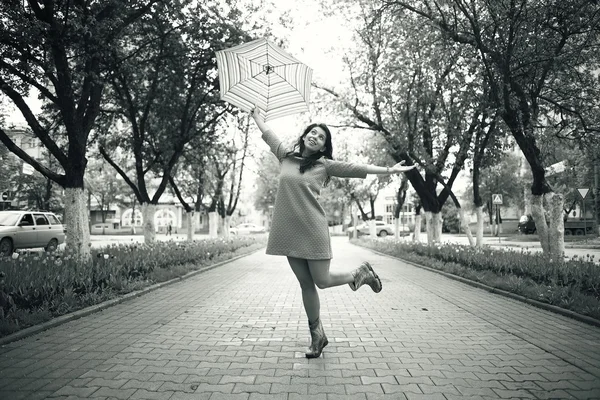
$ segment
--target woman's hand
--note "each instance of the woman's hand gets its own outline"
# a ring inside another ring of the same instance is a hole
[[[253,109],[251,111],[251,115],[254,120],[262,120],[262,118],[260,118],[260,109],[255,105]]]
[[[406,161],[402,160],[404,161],[399,162],[389,169],[389,172],[393,174],[396,173],[401,173],[406,172],[415,168],[416,168],[416,165],[406,166],[404,165]]]

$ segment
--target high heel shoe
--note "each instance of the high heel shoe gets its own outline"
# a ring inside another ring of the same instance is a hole
[[[354,277],[354,281],[349,283],[349,285],[354,292],[364,284],[369,285],[375,293],[379,293],[382,289],[382,284],[380,279],[373,269],[369,263],[365,261],[357,269],[352,272],[352,276]]]
[[[320,318],[316,318],[318,319],[313,322],[309,322],[309,326],[311,337],[311,344],[305,354],[307,358],[318,358],[321,354],[324,347],[328,345],[328,340],[325,334]]]

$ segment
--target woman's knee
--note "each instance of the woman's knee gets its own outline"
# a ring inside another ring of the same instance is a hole
[[[315,280],[314,279],[314,284],[320,289],[325,289],[329,287],[330,287],[329,280],[321,277],[320,277]]]

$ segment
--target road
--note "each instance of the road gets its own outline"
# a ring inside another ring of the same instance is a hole
[[[530,241],[526,242],[513,240],[509,237],[484,237],[484,244],[500,249],[509,250],[524,248],[532,252],[541,252],[541,246],[539,242]],[[116,235],[112,236],[106,235],[91,235],[92,248],[101,248],[112,244],[121,243],[139,243],[143,242],[143,236],[139,235]],[[600,263],[600,246],[597,239],[588,247],[580,247],[574,248],[572,243],[566,243],[565,256],[570,259],[576,256],[581,257],[593,256],[595,262]],[[468,240],[465,235],[451,234],[442,234],[442,242],[449,243],[468,244]],[[183,241],[187,239],[184,234],[167,236],[163,234],[156,234],[157,240],[166,241],[170,240],[177,241]],[[199,240],[208,238],[207,234],[196,234],[194,239]],[[404,240],[410,240],[407,236]],[[426,239],[424,235],[421,239]],[[391,238],[384,240],[393,240]]]

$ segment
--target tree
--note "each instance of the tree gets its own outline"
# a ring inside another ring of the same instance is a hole
[[[124,30],[158,4],[159,0],[120,2],[106,0],[91,2],[68,0],[21,1],[7,0],[0,4],[0,89],[20,111],[32,131],[59,165],[63,172],[57,172],[30,156],[13,142],[4,130],[0,127],[0,141],[11,151],[43,175],[65,189],[65,213],[67,248],[72,250],[82,259],[90,260],[89,234],[84,189],[84,174],[87,163],[86,154],[89,136],[100,110],[108,63],[106,57],[118,46]],[[34,93],[56,110],[56,121],[47,121],[34,113],[27,100],[27,96]],[[66,147],[62,147],[50,134],[51,127],[57,121],[63,129]]]
[[[470,62],[471,53],[454,46],[433,30],[423,29],[415,18],[406,18],[370,11],[366,5],[360,15],[362,25],[357,31],[357,41],[362,47],[356,54],[356,58],[346,57],[349,66],[351,87],[342,93],[330,88],[323,88],[344,104],[360,127],[378,132],[387,142],[390,156],[397,162],[404,161],[409,165],[416,163],[424,169],[423,175],[416,169],[405,173],[419,197],[426,214],[429,241],[439,241],[441,232],[441,209],[449,197],[463,213],[458,200],[452,191],[452,187],[468,156],[474,132],[480,124],[480,116],[485,105],[476,77],[475,66]],[[438,183],[443,187],[438,193]]]
[[[167,187],[170,178],[188,144],[197,137],[204,137],[206,143],[214,138],[216,124],[228,110],[227,105],[219,100],[215,51],[235,45],[249,38],[236,27],[239,14],[235,7],[223,12],[218,3],[206,2],[168,13],[167,10],[132,27],[131,37],[134,43],[153,43],[133,53],[128,52],[126,47],[121,50],[126,53],[127,61],[120,64],[111,77],[111,99],[114,105],[112,127],[118,122],[124,122],[130,131],[129,135],[113,135],[104,139],[100,147],[101,154],[117,171],[133,190],[142,208],[144,219],[144,236],[146,242],[153,241],[155,233],[154,216],[156,205]],[[132,156],[135,161],[134,180],[130,179],[127,173],[110,157],[111,149],[118,149]],[[157,181],[155,187],[151,187],[152,180]]]
[[[581,0],[565,2],[552,0],[494,1],[475,1],[467,3],[463,0],[440,1],[434,0],[421,0],[416,2],[394,1],[383,1],[380,12],[406,16],[406,11],[428,22],[457,44],[477,52],[476,60],[490,89],[490,96],[501,117],[530,166],[533,178],[531,189],[532,199],[532,211],[544,253],[555,259],[562,259],[564,247],[563,196],[554,192],[546,177],[544,160],[541,156],[536,128],[554,129],[558,136],[590,140],[600,132],[597,113],[597,99],[600,93],[600,85],[595,75],[598,62],[598,34],[600,30],[600,17],[596,2]],[[548,205],[548,213],[544,211],[544,200]]]

